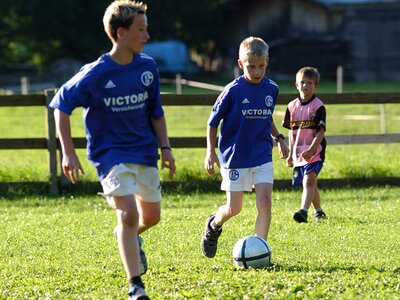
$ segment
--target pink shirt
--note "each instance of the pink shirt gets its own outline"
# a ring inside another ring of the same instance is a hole
[[[313,157],[308,162],[301,157],[302,153],[309,148],[318,131],[322,128],[326,131],[326,111],[323,102],[317,97],[314,96],[306,102],[302,103],[299,98],[294,99],[288,104],[283,124],[284,127],[289,129],[292,153],[292,156],[294,167],[301,166],[318,161],[324,161],[325,155],[326,142],[325,137],[318,147]]]

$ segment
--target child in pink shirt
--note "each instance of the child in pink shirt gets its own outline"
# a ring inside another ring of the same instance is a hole
[[[293,217],[296,222],[307,222],[308,208],[313,204],[315,211],[314,219],[316,220],[327,217],[320,206],[320,196],[317,184],[317,177],[322,168],[325,156],[326,140],[325,141],[326,119],[326,112],[325,107],[322,101],[314,95],[314,93],[319,84],[320,75],[317,69],[312,67],[304,67],[297,72],[296,77],[296,87],[299,93],[299,97],[295,99],[288,104],[282,127],[289,128],[289,155],[287,159],[287,165],[293,168],[293,173],[292,184],[303,186],[301,209],[295,213]]]

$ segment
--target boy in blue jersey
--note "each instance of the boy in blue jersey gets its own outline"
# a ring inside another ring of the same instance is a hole
[[[86,65],[71,79],[61,87],[50,104],[55,110],[56,123],[63,154],[62,166],[64,174],[75,184],[84,171],[78,158],[72,141],[69,116],[76,107],[83,107],[83,117],[87,141],[87,156],[91,163],[95,166],[107,200],[111,207],[116,210],[117,220],[116,234],[120,254],[129,282],[129,299],[148,299],[140,276],[146,272],[147,262],[141,244],[139,234],[158,223],[160,219],[160,202],[161,198],[160,181],[157,169],[158,155],[158,145],[161,145],[161,167],[169,168],[171,178],[175,172],[175,161],[171,151],[166,124],[160,98],[158,70],[154,60],[140,53],[149,38],[147,30],[148,25],[146,13],[147,7],[144,3],[127,0],[116,0],[106,9],[103,19],[104,28],[113,45],[110,52],[102,55],[94,62]]]
[[[214,163],[219,167],[222,177],[221,189],[226,191],[227,202],[218,208],[217,213],[207,219],[201,243],[202,252],[207,257],[212,258],[216,255],[218,239],[222,231],[222,225],[242,210],[243,191],[252,191],[253,185],[256,193],[256,204],[258,211],[255,224],[255,235],[267,241],[271,218],[271,196],[273,184],[273,170],[272,157],[273,139],[277,143],[281,158],[286,158],[288,154],[288,149],[284,141],[283,135],[279,134],[272,117],[279,89],[276,83],[265,77],[269,56],[269,48],[265,41],[257,37],[248,37],[240,43],[238,65],[244,74],[228,84],[218,98],[212,109],[208,122],[207,135],[207,151],[205,159],[205,169],[210,176],[215,174]],[[220,122],[222,121],[218,143],[219,160],[215,152],[217,131]]]

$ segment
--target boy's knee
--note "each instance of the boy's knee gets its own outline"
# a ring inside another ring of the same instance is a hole
[[[314,188],[316,185],[316,180],[306,180],[303,185],[304,188],[309,189]]]
[[[134,207],[130,207],[120,212],[120,222],[123,224],[121,225],[125,225],[129,227],[133,227],[137,226],[138,222],[139,215],[137,209]]]
[[[303,185],[308,187],[312,187],[316,185],[317,179],[317,174],[315,172],[311,172],[304,177],[303,181]]]
[[[270,208],[272,204],[271,198],[267,197],[261,200],[263,201],[260,202],[260,206],[262,210],[264,210]]]
[[[230,207],[229,212],[230,216],[232,217],[238,215],[241,211],[242,207],[240,206],[232,206],[234,207]]]
[[[146,227],[151,227],[157,225],[160,221],[161,217],[159,213],[154,213],[150,214],[147,214],[142,216],[142,221]]]

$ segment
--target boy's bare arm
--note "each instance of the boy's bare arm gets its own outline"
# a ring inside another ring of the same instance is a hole
[[[62,167],[64,175],[74,184],[79,180],[79,173],[84,174],[84,171],[76,154],[76,153],[72,138],[71,133],[70,119],[68,115],[62,112],[58,109],[55,109],[54,113],[58,134],[62,149],[63,156]]]
[[[288,141],[289,149],[288,156],[286,162],[288,167],[293,167],[293,159],[292,155],[293,151],[292,146],[293,146],[292,144],[292,140],[291,142],[292,136],[290,130],[288,136]]]
[[[321,143],[325,135],[325,132],[323,128],[319,128],[321,129],[317,132],[317,134],[313,140],[308,150],[304,151],[301,155],[307,161],[311,159],[311,158],[315,153],[317,149],[317,148]]]
[[[166,121],[164,116],[158,118],[153,118],[151,119],[153,127],[155,131],[159,144],[161,148],[161,164],[162,162],[161,168],[169,168],[169,176],[171,179],[175,175],[176,169],[175,163],[175,159],[172,153],[170,144],[168,136],[167,129]]]
[[[217,128],[209,126],[207,128],[207,150],[205,159],[204,164],[205,169],[208,175],[210,175],[210,176],[215,174],[214,164],[217,164],[218,168],[220,165],[218,157],[215,150],[216,149],[217,133]]]
[[[280,156],[281,159],[287,158],[289,153],[289,150],[286,144],[283,139],[278,139],[277,143]],[[279,134],[279,132],[274,122],[272,122],[271,127],[271,137],[275,139]]]

